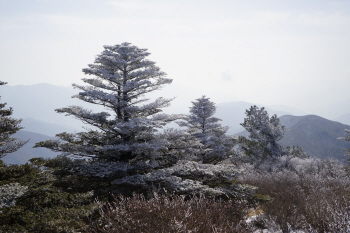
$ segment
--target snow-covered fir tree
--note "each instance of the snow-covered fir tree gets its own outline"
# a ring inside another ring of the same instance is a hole
[[[234,180],[238,173],[234,165],[221,164],[217,165],[205,164],[188,159],[202,143],[187,131],[176,129],[161,129],[169,122],[184,118],[184,115],[169,115],[163,114],[161,109],[169,105],[171,99],[159,98],[152,102],[144,98],[144,94],[157,90],[163,86],[172,82],[155,64],[156,63],[145,58],[151,54],[145,49],[141,49],[128,43],[112,46],[104,46],[105,50],[96,57],[94,64],[90,64],[83,72],[94,77],[82,79],[90,86],[83,86],[75,84],[72,85],[82,91],[74,97],[89,103],[103,106],[109,111],[96,113],[78,106],[56,109],[57,112],[73,116],[90,126],[86,132],[72,133],[62,133],[55,135],[60,139],[37,143],[35,147],[45,147],[55,151],[62,152],[62,156],[57,159],[60,166],[64,166],[67,171],[84,176],[106,178],[110,180],[113,187],[117,186],[118,192],[145,191],[152,187],[161,187],[172,192],[187,194],[204,193],[208,195],[245,198],[253,193],[251,188],[234,183]],[[218,135],[226,130],[220,131],[214,120],[209,117],[209,123],[205,130],[213,136],[216,126]],[[71,156],[75,157],[90,158],[89,160],[70,160]],[[208,143],[213,140],[207,139]]]
[[[349,129],[345,129],[344,131],[345,135],[345,137],[340,137],[336,139],[338,139],[347,140],[345,141],[350,141],[350,131]],[[344,154],[347,158],[348,163],[350,163],[350,150],[349,148],[345,148],[347,149],[344,149]]]
[[[96,57],[95,62],[83,70],[84,73],[94,77],[81,79],[89,86],[73,84],[74,87],[82,91],[74,97],[89,103],[103,106],[107,111],[96,113],[78,106],[71,106],[64,108],[56,109],[56,112],[71,115],[90,126],[86,132],[72,133],[62,133],[55,135],[61,140],[52,140],[39,143],[37,147],[46,147],[55,151],[61,152],[65,155],[73,156],[88,157],[95,161],[104,162],[122,162],[154,160],[158,156],[163,156],[169,152],[170,142],[157,131],[170,122],[178,118],[178,116],[163,114],[161,108],[168,106],[172,99],[159,98],[154,101],[144,98],[144,94],[157,90],[167,84],[171,83],[172,79],[166,78],[166,74],[157,67],[154,62],[147,59],[150,54],[146,49],[141,49],[128,43],[112,46],[104,46],[104,51]]]
[[[297,146],[292,147],[288,146],[285,148],[277,143],[282,139],[284,135],[288,130],[284,126],[280,124],[280,120],[275,113],[271,118],[263,106],[261,109],[254,105],[250,109],[246,110],[246,117],[241,125],[248,131],[249,135],[249,139],[240,135],[239,140],[239,144],[245,155],[252,156],[259,159],[274,158],[279,157],[283,155],[288,155],[294,157],[298,157],[302,158],[306,157],[306,154],[301,147]]]
[[[210,99],[203,95],[202,97],[192,102],[192,106],[190,108],[190,114],[186,117],[184,121],[179,122],[179,125],[182,126],[187,127],[190,134],[199,139],[203,146],[202,147],[199,154],[203,158],[201,158],[204,163],[214,163],[222,160],[228,157],[235,143],[236,139],[233,137],[227,136],[226,133],[229,127],[224,127],[219,123],[221,119],[214,117],[216,110],[215,103],[210,101]]]
[[[284,154],[283,148],[276,142],[282,139],[286,131],[287,131],[283,125],[281,125],[279,120],[276,114],[270,117],[264,107],[260,108],[254,105],[249,109],[246,110],[246,117],[241,125],[248,131],[249,135],[249,139],[242,136],[239,139],[240,144],[245,153],[249,155],[255,156],[259,158],[274,157],[278,157]]]
[[[15,138],[11,138],[11,135],[23,128],[20,125],[22,119],[15,119],[11,117],[13,110],[10,106],[10,108],[5,108],[6,104],[7,103],[0,103],[0,159],[9,153],[15,152],[16,151],[24,145],[27,141],[22,140]],[[7,83],[5,82],[0,81],[0,86],[4,85]]]

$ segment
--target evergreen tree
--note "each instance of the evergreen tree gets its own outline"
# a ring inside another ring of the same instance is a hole
[[[248,110],[246,110],[246,117],[241,125],[248,131],[249,135],[249,140],[243,136],[239,137],[239,141],[242,148],[247,155],[255,156],[259,158],[274,157],[278,157],[284,154],[284,150],[277,142],[282,139],[286,131],[287,131],[283,125],[281,125],[277,115],[273,115],[270,119],[268,112],[263,107],[259,109],[258,107],[254,105]]]
[[[336,139],[338,139],[347,140],[345,141],[350,141],[350,131],[349,129],[345,129],[344,131],[345,133],[345,137],[340,137]],[[345,148],[347,149],[344,149],[344,154],[347,158],[348,163],[350,164],[350,150],[349,148]]]
[[[53,140],[37,143],[35,147],[45,147],[55,151],[62,152],[63,157],[57,158],[59,164],[67,171],[80,176],[108,179],[114,191],[129,195],[133,192],[146,192],[152,187],[160,187],[172,192],[186,194],[203,193],[207,195],[228,197],[251,198],[253,193],[251,188],[236,184],[234,180],[238,173],[234,165],[224,164],[215,165],[209,164],[202,164],[195,161],[189,161],[194,149],[201,144],[198,139],[183,130],[171,129],[161,130],[167,123],[179,119],[183,119],[185,115],[167,115],[161,113],[161,108],[168,106],[171,99],[159,98],[151,103],[142,96],[172,82],[153,62],[146,59],[149,54],[146,49],[141,49],[128,43],[122,43],[121,45],[109,46],[104,46],[105,50],[95,58],[95,64],[91,64],[82,72],[95,77],[82,80],[91,86],[83,86],[74,84],[72,85],[82,91],[74,97],[93,104],[104,106],[109,111],[96,113],[78,106],[56,109],[57,112],[72,115],[92,127],[87,129],[87,132],[57,134],[58,140]],[[214,120],[208,117],[211,122],[207,131],[213,136],[216,127],[218,132],[222,132]],[[70,160],[67,156],[89,157],[89,160]]]
[[[202,96],[202,97],[192,102],[192,106],[190,108],[190,115],[185,118],[185,121],[180,122],[179,125],[183,126],[188,128],[188,132],[195,137],[200,140],[203,145],[201,152],[203,163],[214,163],[222,160],[228,157],[230,152],[232,149],[236,140],[232,137],[226,136],[226,133],[229,127],[224,127],[219,123],[220,119],[213,116],[216,112],[216,108],[215,103],[210,101],[208,97]]]
[[[19,140],[21,139],[11,138],[11,135],[23,128],[19,125],[21,123],[22,119],[17,119],[19,120],[9,117],[11,116],[13,112],[13,108],[5,108],[6,104],[7,103],[0,103],[0,159],[9,153],[15,152],[16,151],[24,145],[27,141]],[[7,83],[5,82],[0,81],[0,85],[4,85]]]
[[[94,77],[81,79],[90,86],[72,85],[82,91],[74,97],[89,103],[103,106],[107,111],[96,113],[78,106],[71,106],[64,108],[56,109],[56,112],[71,115],[90,126],[86,132],[72,133],[62,133],[55,135],[61,140],[52,140],[38,143],[35,147],[45,147],[68,156],[89,157],[94,161],[101,162],[115,162],[128,163],[134,161],[154,161],[160,156],[168,155],[171,144],[159,130],[169,122],[179,118],[179,116],[163,114],[161,108],[168,106],[172,99],[159,98],[152,102],[142,96],[148,93],[157,90],[167,84],[171,83],[173,79],[165,78],[166,74],[157,67],[154,62],[147,59],[150,54],[146,49],[141,49],[128,43],[112,46],[104,46],[104,51],[96,57],[95,62],[83,70],[84,73]]]

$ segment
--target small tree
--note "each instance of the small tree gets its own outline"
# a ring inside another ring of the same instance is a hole
[[[179,125],[183,126],[188,128],[188,132],[195,137],[200,140],[203,145],[201,152],[203,162],[207,163],[209,162],[214,163],[222,160],[226,158],[230,155],[229,153],[233,147],[236,140],[232,137],[226,136],[226,133],[229,127],[224,127],[218,122],[222,120],[213,116],[216,111],[215,103],[210,101],[208,97],[202,96],[202,97],[192,102],[192,106],[190,108],[190,115],[185,118],[185,121],[180,122]]]
[[[9,117],[13,114],[13,109],[11,108],[5,109],[6,103],[0,103],[0,159],[9,153],[11,153],[16,151],[24,145],[28,141],[19,140],[21,139],[11,138],[11,135],[23,128],[19,124],[21,123],[22,119],[17,119],[19,120]],[[4,85],[7,83],[5,82],[0,81],[0,85]]]
[[[347,140],[345,141],[350,141],[350,131],[349,129],[345,129],[344,131],[345,133],[345,137],[340,137],[336,139],[338,139]],[[349,165],[350,163],[350,149],[348,148],[346,149],[344,149],[344,154],[347,158]]]
[[[284,154],[284,150],[277,142],[282,139],[286,131],[287,131],[283,125],[281,125],[279,120],[276,114],[270,118],[267,112],[263,107],[259,109],[258,107],[254,105],[248,110],[246,110],[246,117],[241,125],[249,132],[249,140],[243,136],[239,137],[239,141],[242,148],[247,155],[255,156],[259,158],[274,157],[278,157]]]

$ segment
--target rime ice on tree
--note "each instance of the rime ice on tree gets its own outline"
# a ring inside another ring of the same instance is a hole
[[[64,113],[72,116],[93,127],[88,129],[88,132],[82,132],[74,134],[64,133],[56,135],[61,140],[41,142],[37,145],[61,152],[65,155],[87,157],[100,162],[126,162],[139,159],[144,160],[153,159],[168,149],[169,141],[158,133],[158,129],[160,129],[168,123],[178,118],[178,116],[162,114],[161,108],[168,106],[172,99],[159,98],[152,102],[147,99],[143,98],[144,94],[160,89],[164,85],[172,83],[172,79],[166,78],[166,74],[157,67],[154,62],[147,59],[150,54],[146,49],[141,49],[128,43],[112,46],[104,46],[104,51],[96,57],[95,62],[83,70],[84,73],[94,77],[81,79],[90,86],[72,85],[82,91],[74,97],[89,103],[103,106],[109,111],[96,113],[78,106],[72,106],[55,110],[59,113]]]
[[[288,130],[282,125],[280,123],[279,119],[276,114],[270,117],[264,107],[260,108],[260,109],[255,105],[245,112],[247,116],[244,120],[244,123],[240,124],[251,134],[249,136],[250,140],[244,137],[243,136],[239,137],[239,142],[243,150],[247,155],[254,156],[258,158],[263,159],[269,157],[279,157],[283,155],[291,155],[297,157],[305,157],[305,153],[301,147],[288,147],[284,148],[277,143],[278,141],[282,139],[284,135]]]
[[[146,59],[149,54],[146,49],[141,49],[128,43],[114,46],[104,46],[105,50],[97,57],[94,64],[90,64],[83,72],[94,77],[82,79],[90,86],[73,85],[82,91],[74,97],[90,103],[104,106],[109,111],[96,113],[78,106],[56,109],[57,112],[73,116],[93,127],[87,131],[73,134],[65,133],[58,134],[59,140],[36,143],[36,147],[44,147],[61,152],[67,156],[90,157],[90,160],[71,160],[65,156],[56,158],[65,164],[65,169],[78,175],[106,178],[110,180],[112,185],[116,185],[119,192],[144,191],[152,187],[162,187],[170,191],[187,194],[202,193],[215,196],[240,197],[251,196],[251,189],[234,183],[237,173],[233,165],[217,164],[203,164],[199,161],[188,161],[197,149],[204,144],[190,133],[177,129],[167,129],[161,130],[167,123],[179,119],[183,119],[185,115],[167,115],[161,113],[161,108],[168,106],[171,99],[159,98],[152,102],[142,96],[172,82],[153,62]],[[217,124],[218,119],[211,117],[210,109],[205,130],[197,135],[205,144],[206,156],[211,151],[222,159],[221,149],[215,146],[226,146],[221,141],[226,130]],[[220,187],[215,186],[220,183]]]
[[[192,106],[190,108],[190,115],[183,121],[179,123],[180,125],[188,128],[189,133],[199,139],[203,146],[202,156],[203,162],[207,163],[212,162],[217,162],[222,160],[227,157],[235,142],[235,138],[226,136],[226,133],[229,127],[222,127],[220,123],[221,119],[212,116],[216,113],[215,103],[211,102],[208,97],[202,96],[202,97],[192,102]]]
[[[12,108],[6,109],[5,110],[6,103],[0,103],[0,159],[9,153],[15,152],[16,151],[24,145],[28,141],[19,140],[21,139],[11,138],[10,136],[18,131],[23,128],[18,124],[20,124],[22,120],[20,118],[19,120],[9,117],[11,116],[13,111]],[[0,85],[4,85],[7,83],[5,82],[0,81]]]
[[[279,120],[275,114],[270,118],[267,112],[263,107],[259,109],[258,107],[254,105],[248,110],[246,110],[246,117],[241,125],[250,133],[249,138],[252,140],[249,140],[243,137],[240,137],[240,143],[244,151],[249,155],[253,155],[258,157],[263,158],[267,156],[278,157],[283,154],[283,149],[276,142],[282,139],[286,130],[284,126],[280,124]]]

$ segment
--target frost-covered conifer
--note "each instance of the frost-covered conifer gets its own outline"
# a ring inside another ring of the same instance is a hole
[[[281,125],[279,120],[275,114],[270,118],[267,112],[263,107],[259,109],[258,107],[254,105],[248,110],[246,110],[246,117],[241,125],[249,132],[249,139],[242,136],[239,139],[240,145],[247,155],[251,155],[255,156],[259,158],[274,157],[278,157],[284,154],[284,150],[277,142],[282,139],[286,131],[287,131],[283,125]]]
[[[63,133],[55,135],[61,140],[40,142],[35,146],[48,148],[54,151],[63,152],[64,155],[73,156],[89,157],[98,162],[118,162],[127,163],[131,161],[146,161],[150,160],[154,162],[157,157],[168,155],[171,144],[158,130],[170,122],[178,118],[180,116],[163,114],[161,108],[168,106],[172,99],[159,98],[152,102],[143,95],[159,89],[165,85],[171,83],[172,79],[166,78],[166,74],[157,67],[154,62],[147,59],[150,54],[146,49],[141,49],[128,43],[124,43],[112,46],[104,46],[104,51],[96,57],[95,62],[83,70],[84,73],[93,77],[81,79],[89,86],[73,85],[74,87],[81,90],[75,97],[86,102],[104,107],[108,111],[96,113],[78,106],[71,106],[64,108],[56,109],[56,112],[71,115],[92,127],[85,132],[75,133]]]
[[[340,137],[336,139],[338,139],[347,140],[345,141],[350,141],[350,131],[349,129],[345,129],[344,131],[345,133],[345,137]],[[344,154],[347,158],[347,159],[350,164],[350,149],[344,149]]]
[[[110,180],[113,187],[117,186],[118,192],[125,193],[146,191],[151,187],[161,187],[173,192],[190,194],[197,193],[204,193],[216,196],[221,195],[235,197],[251,196],[252,190],[248,187],[235,184],[233,180],[238,173],[232,165],[224,165],[200,164],[192,159],[195,149],[201,144],[199,140],[183,130],[169,129],[161,130],[167,123],[179,119],[183,119],[185,115],[167,115],[161,113],[161,108],[168,106],[171,99],[159,98],[151,103],[142,96],[172,82],[153,62],[146,59],[149,54],[146,49],[141,49],[128,43],[113,46],[104,46],[105,50],[97,56],[94,64],[90,64],[83,72],[94,77],[82,79],[90,86],[72,85],[82,91],[75,97],[87,102],[103,106],[109,111],[96,113],[78,106],[56,109],[57,113],[63,113],[74,116],[83,122],[93,127],[87,131],[73,134],[67,133],[58,134],[59,140],[40,142],[35,146],[44,147],[60,152],[67,156],[91,157],[91,160],[72,160],[64,156],[56,159],[69,172],[85,176],[106,178]],[[209,142],[214,141],[208,137],[220,136],[226,131],[217,124],[217,120],[209,115],[205,130],[208,135],[204,137]],[[217,189],[216,184],[222,185]]]
[[[203,162],[207,163],[210,162],[217,162],[227,158],[231,149],[232,149],[236,140],[232,137],[226,136],[226,133],[229,127],[224,127],[219,123],[220,119],[213,116],[216,112],[216,108],[215,103],[210,101],[208,97],[202,96],[202,97],[192,102],[192,106],[190,108],[190,115],[185,118],[185,121],[180,122],[179,125],[183,126],[188,128],[188,132],[195,137],[200,140],[203,145],[201,152]]]
[[[27,141],[19,140],[21,139],[11,138],[11,135],[23,128],[19,125],[22,120],[20,119],[16,119],[9,117],[13,114],[13,109],[11,108],[5,109],[6,103],[0,103],[0,159],[9,153],[15,152],[16,151],[24,145]],[[5,82],[0,81],[0,85],[4,85],[7,83]]]

